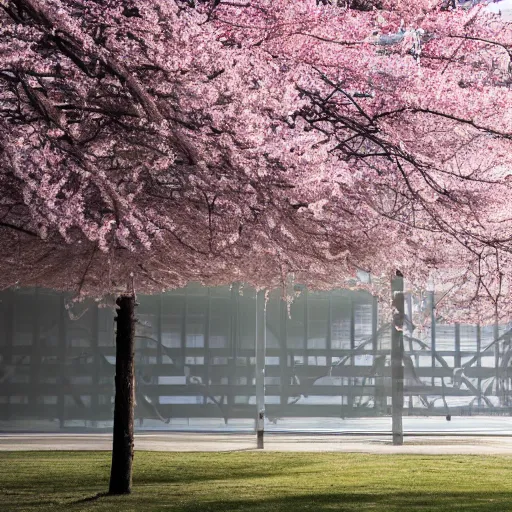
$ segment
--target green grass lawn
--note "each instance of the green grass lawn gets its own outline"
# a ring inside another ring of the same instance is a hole
[[[512,457],[470,456],[370,455],[365,454],[246,452],[223,453],[172,453],[138,452],[135,458],[133,493],[128,496],[112,497],[101,494],[108,489],[110,454],[103,452],[42,452],[0,453],[0,511],[113,511],[117,512],[174,511],[192,512],[273,511],[294,512],[305,510],[317,512],[338,511],[423,511],[452,511],[497,512],[512,511]]]

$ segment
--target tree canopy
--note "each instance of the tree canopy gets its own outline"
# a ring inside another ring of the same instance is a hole
[[[254,11],[229,3],[216,9],[218,22],[225,25],[228,36],[240,44],[254,44],[265,49],[285,66],[305,103],[293,112],[293,122],[318,134],[334,174],[343,172],[353,180],[352,190],[361,188],[361,200],[370,210],[395,223],[388,233],[398,251],[391,251],[370,270],[379,275],[379,268],[393,268],[389,258],[411,281],[423,285],[434,279],[438,288],[448,283],[445,312],[454,319],[457,313],[451,306],[464,305],[460,317],[479,319],[509,315],[510,243],[511,228],[508,207],[512,124],[506,108],[510,101],[510,24],[481,5],[473,9],[452,9],[458,6],[431,1],[374,3],[371,10],[324,2],[317,7],[307,3],[269,1],[252,4]]]
[[[450,283],[451,302],[473,305],[474,319],[510,313],[508,295],[511,226],[508,209],[512,122],[506,108],[510,100],[511,25],[481,7],[465,10],[435,1],[336,2],[257,0],[250,2],[139,1],[13,0],[2,4],[0,51],[0,206],[2,285],[38,284],[97,296],[122,290],[133,277],[139,290],[152,292],[198,280],[210,284],[244,280],[259,287],[283,286],[292,277],[316,289],[341,286],[360,269],[384,277],[399,268],[413,285],[424,286],[431,278]]]

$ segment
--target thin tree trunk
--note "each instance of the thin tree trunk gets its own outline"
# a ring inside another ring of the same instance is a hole
[[[113,433],[112,461],[109,494],[126,494],[131,492],[132,480],[132,467],[134,451],[134,413],[135,397],[134,364],[135,318],[134,311],[136,299],[132,296],[121,296],[116,301],[117,306],[116,363],[115,388],[115,401]]]
[[[403,358],[403,338],[404,316],[405,311],[403,277],[398,270],[392,281],[393,319],[391,331],[391,383],[392,405],[392,433],[394,445],[403,445],[403,431],[402,418],[404,398],[404,386],[403,381],[404,377]]]

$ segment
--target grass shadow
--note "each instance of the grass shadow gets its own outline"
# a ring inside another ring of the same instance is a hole
[[[266,498],[246,500],[218,501],[202,503],[188,503],[174,509],[178,512],[243,512],[295,512],[303,510],[318,512],[362,512],[366,511],[381,512],[501,512],[512,510],[512,493],[491,493],[486,494],[478,493],[445,493],[441,492],[433,494],[423,493],[416,494],[404,492],[388,493],[352,493],[308,494],[297,496],[286,496],[278,498]]]
[[[96,501],[101,498],[103,497],[110,496],[108,492],[99,492],[92,496],[85,497],[74,501],[72,501],[68,504],[73,505],[87,503]]]

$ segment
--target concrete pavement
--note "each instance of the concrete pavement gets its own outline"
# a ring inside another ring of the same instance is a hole
[[[407,436],[403,446],[392,446],[390,436],[364,436],[267,434],[265,440],[265,451],[321,452],[350,452],[384,454],[451,454],[512,455],[512,437],[470,436],[465,437],[451,436]],[[237,451],[256,450],[256,434],[214,434],[192,433],[142,433],[135,436],[136,450],[162,451]],[[8,433],[0,435],[0,451],[41,450],[102,450],[109,451],[111,447],[111,434],[61,434]]]

